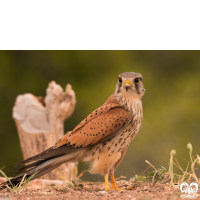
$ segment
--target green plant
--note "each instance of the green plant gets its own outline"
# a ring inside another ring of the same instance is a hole
[[[76,180],[72,180],[72,184],[70,183],[66,183],[67,186],[71,188],[79,187],[83,187],[82,181],[79,179],[74,179]]]
[[[146,177],[145,175],[140,175],[140,176],[136,174],[133,178],[130,179],[130,181],[135,182],[143,181],[147,178]]]

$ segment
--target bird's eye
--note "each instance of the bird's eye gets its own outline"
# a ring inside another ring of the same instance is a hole
[[[119,78],[119,83],[122,84],[122,80],[123,79]]]
[[[134,81],[135,84],[137,84],[141,81],[140,80],[139,78],[135,78]]]

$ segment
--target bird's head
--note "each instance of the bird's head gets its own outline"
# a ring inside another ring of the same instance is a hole
[[[117,96],[124,97],[130,99],[138,98],[141,99],[145,92],[145,91],[142,80],[143,80],[143,78],[141,74],[133,72],[124,72],[126,73],[121,73],[118,77],[118,79],[115,91],[115,95]]]

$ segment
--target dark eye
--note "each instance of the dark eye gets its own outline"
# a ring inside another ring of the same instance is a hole
[[[119,83],[122,84],[122,80],[123,79],[119,78]]]
[[[135,78],[134,81],[135,84],[137,84],[141,81],[140,80],[139,78]]]

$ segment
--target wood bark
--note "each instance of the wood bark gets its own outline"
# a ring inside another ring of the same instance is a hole
[[[75,94],[72,89],[70,84],[67,85],[65,91],[58,85],[53,80],[49,85],[46,91],[46,96],[44,99],[41,97],[35,97],[34,95],[30,94],[19,95],[16,100],[15,105],[13,109],[13,117],[15,121],[17,128],[24,160],[39,153],[45,150],[55,144],[64,134],[64,120],[69,117],[70,117],[74,110],[76,102]],[[77,173],[77,163],[65,163],[42,177],[42,178],[54,180],[59,179],[67,181],[71,181],[76,177]]]

